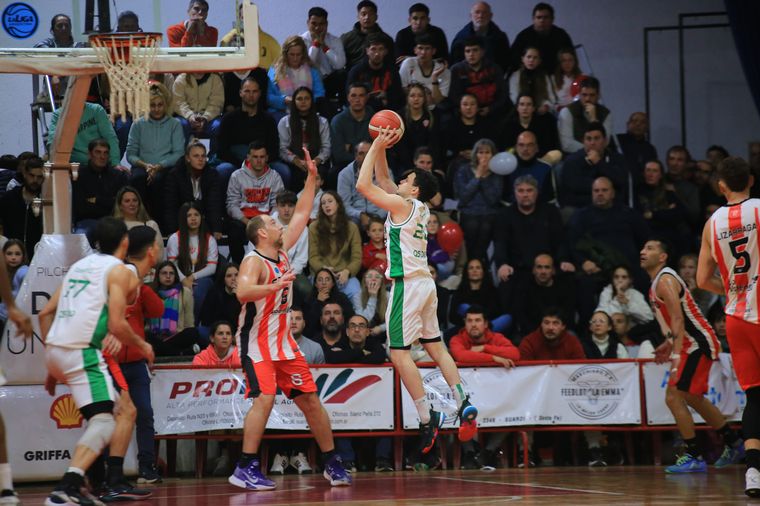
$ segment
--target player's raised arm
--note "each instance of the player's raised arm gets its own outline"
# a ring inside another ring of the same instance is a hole
[[[383,149],[378,154],[374,166],[374,176],[379,187],[390,194],[396,194],[398,191],[398,187],[391,176],[387,159],[387,150]]]
[[[149,362],[153,362],[155,356],[151,345],[134,332],[126,318],[127,299],[130,290],[134,289],[135,274],[125,266],[121,265],[112,269],[108,276],[108,331],[123,343],[137,348]]]
[[[708,220],[703,230],[701,245],[698,262],[696,277],[697,286],[702,289],[721,295],[726,295],[723,284],[719,277],[715,276],[717,264],[712,255],[711,232],[710,228],[712,224],[712,220]]]
[[[318,171],[316,163],[312,159],[307,149],[303,148],[305,161],[308,173],[303,190],[297,202],[293,215],[287,229],[283,235],[283,250],[288,251],[295,245],[304,229],[308,223],[315,196],[316,188],[316,179]]]
[[[260,284],[263,264],[260,259],[254,256],[244,258],[239,270],[236,295],[241,304],[245,304],[251,302],[264,298],[282,288],[284,284],[292,283],[296,275],[292,272],[288,272],[283,275],[273,283],[269,284]]]
[[[374,168],[381,153],[384,158],[385,150],[397,140],[399,133],[395,131],[392,132],[384,128],[373,142],[362,164],[356,186],[356,189],[368,199],[372,203],[394,214],[408,214],[411,203],[399,195],[389,193],[385,190],[374,184],[373,179]]]

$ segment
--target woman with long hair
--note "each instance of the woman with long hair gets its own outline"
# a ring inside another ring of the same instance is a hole
[[[401,113],[405,126],[404,135],[396,146],[400,164],[402,171],[413,167],[413,156],[416,149],[420,147],[425,146],[430,149],[436,162],[440,161],[439,143],[440,131],[439,122],[434,112],[428,108],[428,99],[425,87],[421,84],[415,82],[408,86],[406,92],[406,104]]]
[[[208,293],[202,306],[200,313],[199,330],[202,335],[208,335],[208,328],[212,326],[214,322],[221,320],[230,322],[233,334],[236,332],[241,305],[236,296],[239,267],[234,263],[228,263],[220,274],[216,276],[216,281]]]
[[[167,259],[175,264],[177,268],[180,282],[186,287],[192,290],[195,310],[195,319],[197,320],[204,300],[208,291],[213,284],[213,277],[216,271],[218,262],[218,251],[216,239],[209,232],[199,206],[194,202],[189,202],[182,205],[179,212],[179,230],[168,238],[166,251]]]
[[[4,258],[9,280],[11,281],[11,292],[15,298],[28,271],[28,259],[26,253],[26,249],[23,241],[16,239],[9,239],[3,244],[2,251]],[[5,302],[0,302],[0,332],[3,331],[5,323],[8,318],[7,308]]]
[[[528,46],[524,48],[521,57],[521,63],[519,69],[512,73],[509,79],[509,87],[510,97],[514,104],[517,102],[517,97],[521,94],[528,94],[534,97],[537,111],[540,115],[555,110],[556,96],[550,78],[541,68],[541,53],[536,47]]]
[[[289,114],[281,119],[278,124],[278,130],[280,142],[280,158],[288,163],[291,171],[290,184],[290,189],[297,192],[303,187],[307,171],[302,148],[307,147],[308,151],[320,170],[324,170],[326,164],[329,160],[331,152],[330,128],[328,120],[317,114],[314,102],[314,93],[307,87],[298,87],[293,94],[293,99],[289,106]]]
[[[643,294],[633,287],[633,273],[629,266],[619,265],[612,270],[610,284],[604,287],[599,298],[599,302],[596,312],[601,311],[609,315],[622,313],[626,315],[632,325],[647,323],[654,319],[651,307]]]
[[[464,316],[468,307],[474,304],[482,306],[490,323],[490,328],[495,332],[503,333],[510,327],[512,320],[511,315],[504,313],[500,305],[500,299],[498,291],[493,283],[491,273],[481,258],[473,257],[468,260],[461,283],[452,296],[449,313],[449,321],[458,329],[464,325]]]
[[[570,104],[574,99],[571,88],[573,82],[579,79],[582,73],[578,63],[577,54],[573,48],[563,48],[558,51],[556,68],[552,77],[552,83],[557,99],[556,108],[558,110]]]
[[[465,242],[471,257],[485,258],[488,246],[493,238],[495,218],[499,211],[503,187],[503,176],[491,172],[489,166],[490,161],[497,152],[496,144],[489,139],[481,139],[473,146],[470,164],[459,168],[454,181],[454,197],[458,199],[459,223],[464,233]]]
[[[297,35],[287,37],[282,46],[282,51],[268,72],[269,82],[267,92],[267,100],[269,107],[269,112],[278,120],[283,117],[294,99],[295,92],[298,88],[305,87],[313,90],[313,95],[317,98],[324,98],[325,90],[319,70],[312,66],[308,54],[306,45],[303,39]]]
[[[152,215],[158,217],[162,216],[162,196],[166,174],[176,163],[184,153],[185,136],[180,121],[172,116],[172,94],[162,83],[151,81],[149,89],[150,104],[149,115],[146,119],[142,117],[133,122],[130,129],[126,149],[126,157],[131,166],[129,184],[138,190],[143,200],[147,202]]]
[[[541,157],[549,151],[560,149],[559,135],[556,120],[553,115],[537,114],[534,97],[526,93],[520,93],[515,103],[515,109],[507,116],[499,135],[499,148],[504,150],[514,148],[516,145],[518,136],[525,131],[529,131],[535,134],[538,146],[536,156]]]
[[[124,221],[128,229],[142,225],[148,226],[156,231],[156,244],[158,248],[157,258],[163,261],[164,253],[164,247],[163,240],[159,226],[149,215],[144,205],[139,191],[133,187],[129,186],[123,186],[117,193],[113,213],[113,217]]]
[[[360,291],[360,286],[356,276],[361,268],[362,252],[361,236],[357,225],[348,218],[342,199],[335,191],[329,190],[322,195],[319,213],[317,219],[309,225],[309,266],[312,272],[316,272],[320,269],[327,268],[333,272],[336,278],[338,288],[350,298]]]
[[[172,261],[166,260],[156,266],[157,276],[151,286],[164,302],[164,312],[161,317],[148,319],[146,337],[154,348],[157,355],[180,355],[193,354],[193,346],[198,344],[199,350],[202,347],[198,332],[195,327],[193,295],[191,289],[182,284],[176,265]]]
[[[339,290],[336,278],[332,270],[328,268],[320,268],[315,272],[312,291],[309,297],[305,299],[303,307],[303,312],[306,323],[304,334],[310,336],[316,336],[321,330],[320,318],[323,306],[329,301],[336,302],[342,309],[345,322],[354,314],[353,306],[350,300],[344,293]]]
[[[367,269],[362,278],[361,285],[361,289],[354,297],[352,302],[356,314],[363,316],[369,322],[370,330],[370,336],[385,341],[384,336],[386,329],[385,315],[388,302],[388,292],[385,285],[385,276],[378,266]]]

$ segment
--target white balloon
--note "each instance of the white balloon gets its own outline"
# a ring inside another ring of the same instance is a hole
[[[515,171],[517,167],[517,159],[512,153],[506,152],[501,152],[492,157],[489,163],[489,169],[494,173],[500,175],[508,175]]]

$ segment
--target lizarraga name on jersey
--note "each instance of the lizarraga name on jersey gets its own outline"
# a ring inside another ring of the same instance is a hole
[[[737,227],[731,229],[718,232],[717,236],[718,240],[731,239],[734,235],[747,233],[753,231],[757,228],[755,223],[750,223]]]

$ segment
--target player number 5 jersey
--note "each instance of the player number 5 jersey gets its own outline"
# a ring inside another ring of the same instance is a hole
[[[427,224],[430,214],[426,205],[419,200],[411,199],[413,206],[410,214],[404,222],[397,224],[393,223],[389,212],[385,222],[387,267],[385,274],[387,278],[401,278],[421,275],[430,276],[427,263]]]
[[[727,298],[725,313],[754,324],[760,323],[757,292],[758,270],[760,266],[760,258],[758,248],[758,223],[760,223],[760,199],[748,199],[740,203],[721,207],[710,218],[712,253],[714,259],[718,265]]]

